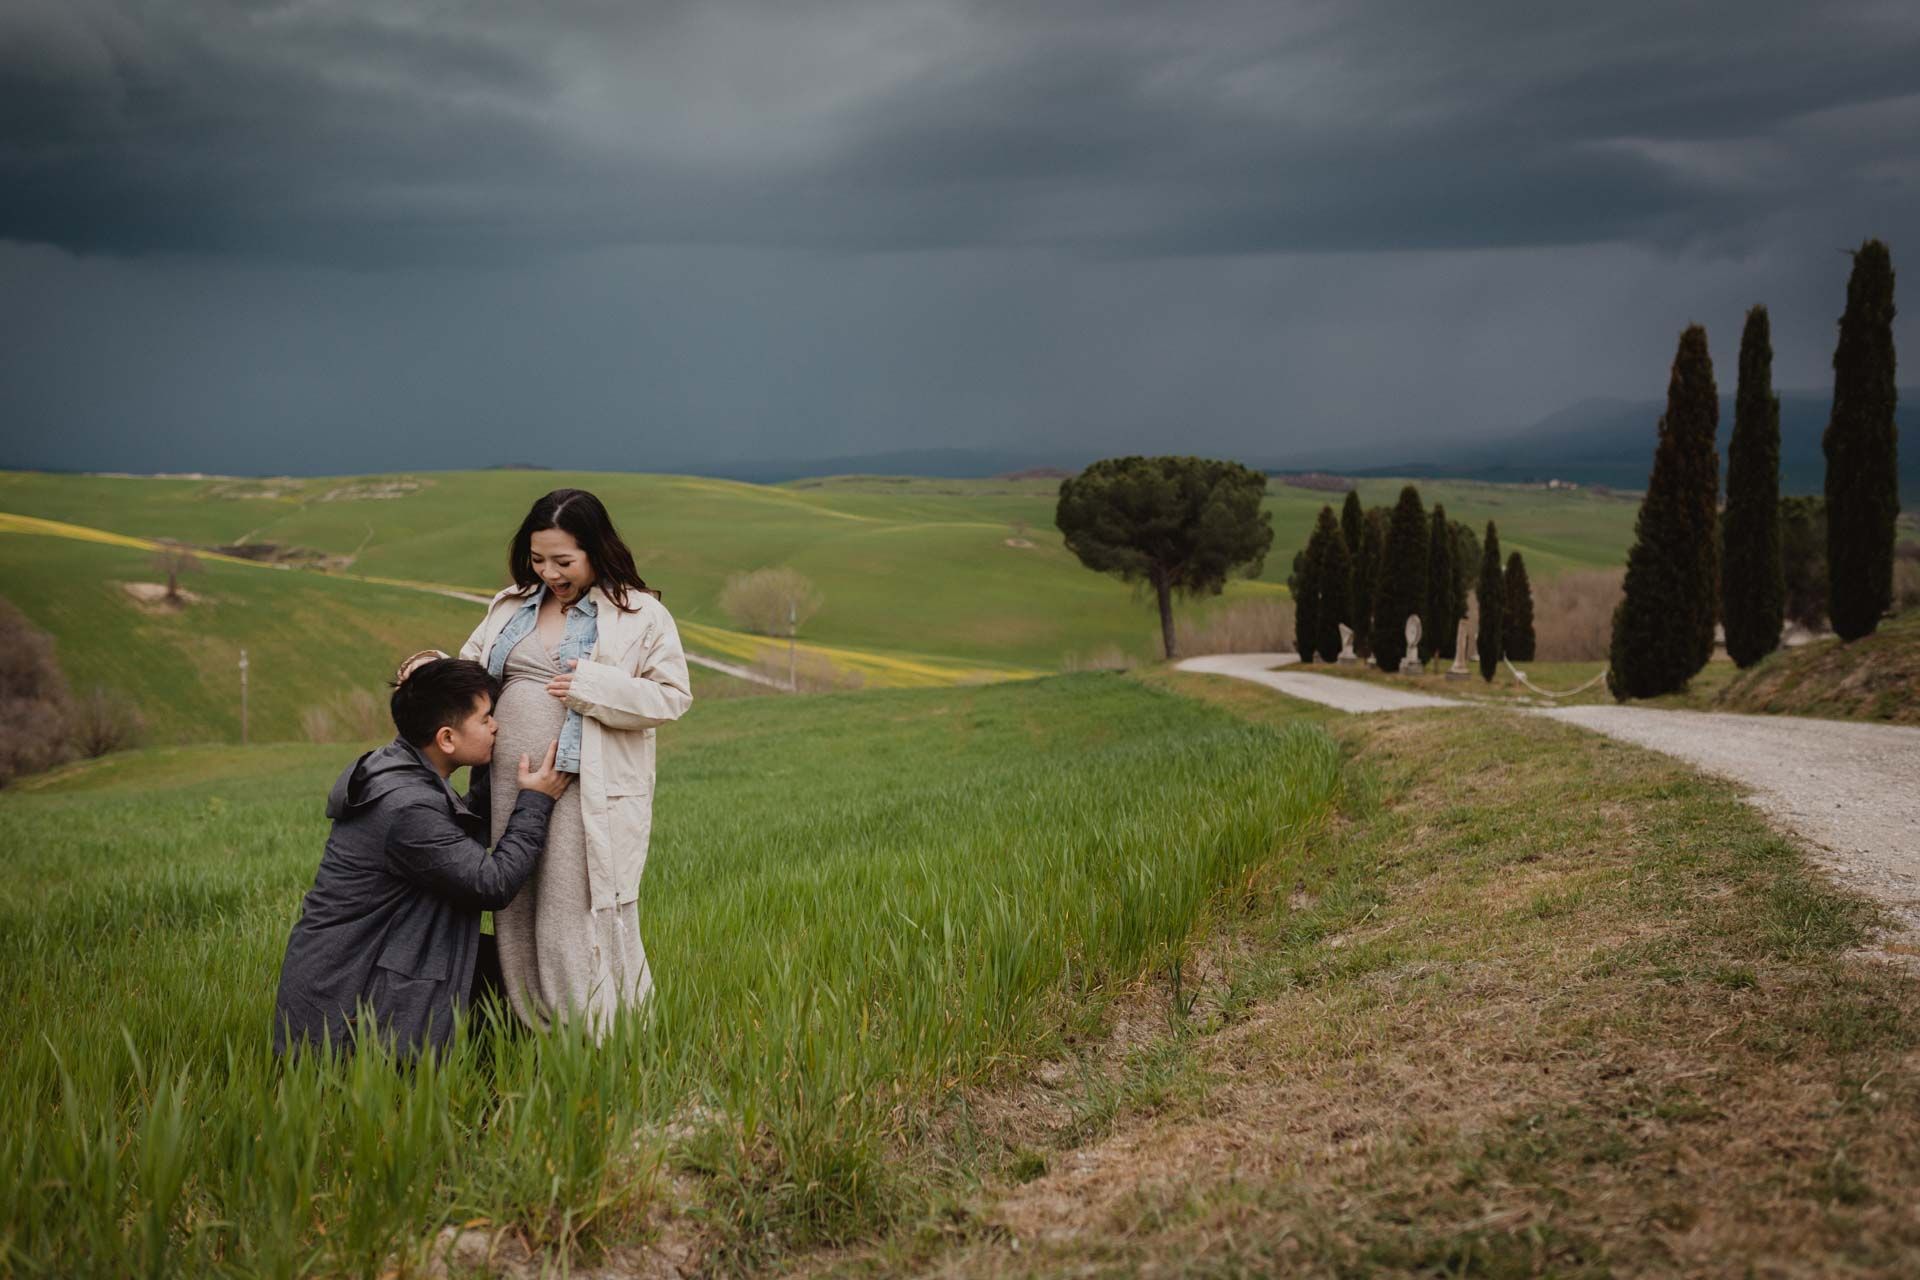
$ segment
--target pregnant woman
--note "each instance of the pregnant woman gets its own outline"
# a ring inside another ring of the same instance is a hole
[[[510,906],[494,913],[501,977],[513,1010],[528,1025],[543,1029],[553,1021],[581,1018],[599,1035],[617,1010],[644,1002],[652,984],[638,928],[637,896],[650,838],[656,726],[683,716],[692,700],[684,655],[672,617],[645,584],[600,499],[585,490],[559,488],[536,501],[511,541],[508,564],[514,584],[496,596],[459,655],[482,662],[504,685],[496,703],[495,761],[510,769],[520,755],[558,739],[557,768],[579,775],[552,812],[540,867]],[[491,800],[495,840],[512,812],[512,790],[500,787]]]

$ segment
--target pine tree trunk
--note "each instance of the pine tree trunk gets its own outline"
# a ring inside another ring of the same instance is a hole
[[[1171,591],[1164,572],[1156,568],[1151,573],[1151,582],[1156,594],[1166,658],[1170,661],[1177,657],[1174,621],[1171,605]]]

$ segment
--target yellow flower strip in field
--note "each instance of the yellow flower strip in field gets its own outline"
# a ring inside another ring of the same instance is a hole
[[[141,550],[154,551],[174,544],[36,517],[0,512],[0,532],[52,537]],[[195,558],[222,563],[264,568],[277,567],[266,563],[192,548]]]
[[[822,658],[842,670],[856,672],[874,687],[930,687],[1034,678],[1045,673],[1025,668],[979,666],[958,661],[805,643],[797,647],[802,653]],[[166,545],[156,540],[13,513],[0,512],[0,532],[51,537],[153,552]],[[785,655],[784,641],[683,620],[677,625],[685,638],[701,649],[750,665],[766,654]],[[492,599],[492,592],[447,584],[360,575],[323,573],[322,576],[482,602]],[[284,566],[195,549],[194,554],[202,560],[261,569],[285,570]]]
[[[1044,672],[1023,668],[980,666],[959,661],[806,643],[796,646],[802,654],[818,656],[845,670],[858,672],[869,684],[879,687],[927,687],[1036,678]],[[754,635],[684,620],[677,623],[683,638],[703,649],[749,665],[768,654],[784,662],[787,641],[779,638]]]

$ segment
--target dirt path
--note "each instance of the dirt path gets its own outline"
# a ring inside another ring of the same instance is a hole
[[[1896,918],[1898,929],[1881,943],[1884,952],[1920,965],[1920,729],[1800,717],[1745,715],[1609,706],[1583,706],[1526,710],[1666,754],[1749,788],[1747,800],[1809,845],[1814,859],[1842,883],[1885,905]],[[1188,659],[1179,669],[1249,680],[1294,696],[1353,713],[1460,704],[1445,699],[1339,678],[1270,670],[1292,655],[1242,654]]]
[[[1460,705],[1454,700],[1336,677],[1288,671],[1276,671],[1271,668],[1298,663],[1297,655],[1276,653],[1213,655],[1188,659],[1177,664],[1178,669],[1198,673],[1223,675],[1258,683],[1299,698],[1354,713],[1362,713]]]

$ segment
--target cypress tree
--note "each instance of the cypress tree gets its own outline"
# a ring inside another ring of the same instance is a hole
[[[1892,602],[1893,549],[1898,511],[1895,355],[1893,342],[1894,274],[1886,245],[1870,239],[1856,252],[1834,357],[1835,385],[1830,421],[1824,436],[1829,616],[1834,630],[1844,642],[1871,634]]]
[[[1455,643],[1453,633],[1457,626],[1454,607],[1453,531],[1442,504],[1435,503],[1429,522],[1427,589],[1426,603],[1422,610],[1422,637],[1418,648],[1422,662],[1430,662],[1436,654],[1450,653]]]
[[[1508,556],[1503,583],[1504,616],[1501,631],[1503,656],[1516,661],[1526,662],[1534,659],[1536,651],[1533,603],[1528,575],[1521,553],[1516,550]]]
[[[1296,554],[1287,584],[1294,601],[1294,645],[1302,663],[1313,663],[1318,634],[1317,603],[1320,595],[1317,581],[1319,545],[1317,532],[1310,536],[1306,549]]]
[[[1717,393],[1704,329],[1695,324],[1682,333],[1671,372],[1666,411],[1661,418],[1651,478],[1636,521],[1634,543],[1629,555],[1623,599],[1614,613],[1608,685],[1618,700],[1655,696],[1681,689],[1711,656],[1717,599],[1716,558],[1718,463],[1715,441],[1718,411]]]
[[[1363,659],[1372,656],[1372,627],[1375,599],[1386,540],[1389,512],[1384,508],[1376,508],[1367,512],[1364,518],[1360,551],[1354,565],[1353,586],[1353,604],[1356,654]]]
[[[1497,527],[1489,520],[1485,532],[1477,592],[1479,612],[1477,633],[1478,661],[1483,680],[1490,683],[1503,653],[1503,634],[1505,614],[1505,584],[1502,575]]]
[[[1784,581],[1785,585],[1784,604],[1786,617],[1811,631],[1818,631],[1826,619],[1828,592],[1826,561],[1827,531],[1824,499],[1810,496],[1791,496],[1780,499],[1779,512]]]
[[[1357,490],[1348,490],[1340,516],[1340,523],[1350,562],[1356,562],[1362,550],[1365,515]]]
[[[1729,655],[1740,668],[1747,668],[1778,646],[1784,615],[1784,583],[1779,515],[1779,400],[1772,390],[1770,324],[1766,307],[1757,305],[1749,311],[1742,338],[1734,420],[1727,461],[1727,505],[1723,520],[1722,615]]]
[[[1329,507],[1323,507],[1315,537],[1322,545],[1315,575],[1320,596],[1316,608],[1318,631],[1317,648],[1323,660],[1330,663],[1337,661],[1342,648],[1339,625],[1352,615],[1351,563],[1343,528]]]
[[[1454,541],[1454,614],[1457,629],[1459,620],[1467,618],[1469,599],[1476,586],[1482,547],[1478,535],[1465,523],[1454,521],[1453,525]],[[1455,654],[1451,646],[1443,650],[1443,656],[1452,659]],[[1457,633],[1453,643],[1457,644]]]
[[[1429,533],[1424,509],[1416,487],[1405,485],[1391,516],[1376,595],[1372,632],[1374,656],[1382,671],[1395,672],[1406,654],[1405,619],[1425,609]]]

